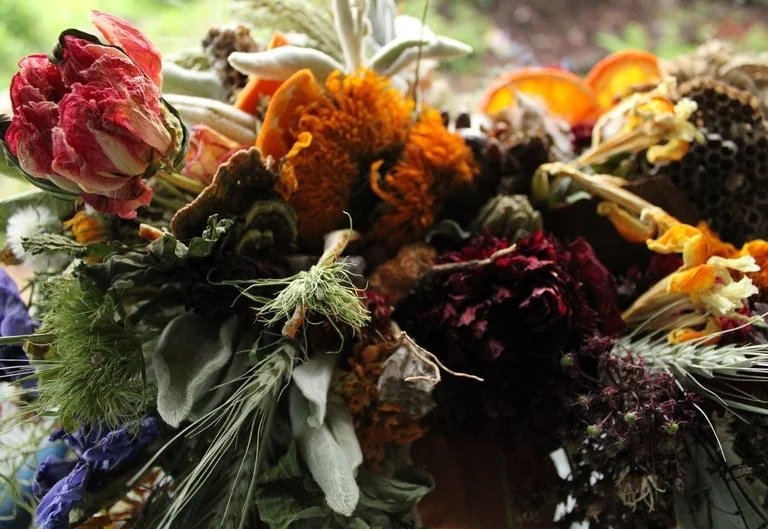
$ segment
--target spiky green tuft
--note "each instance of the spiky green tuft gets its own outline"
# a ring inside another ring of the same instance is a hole
[[[43,308],[44,315],[41,332],[51,333],[54,337],[44,360],[36,362],[39,375],[39,407],[41,412],[58,416],[65,428],[70,429],[85,425],[98,425],[114,427],[139,418],[143,415],[152,396],[145,382],[141,342],[137,334],[127,327],[119,303],[111,296],[104,297],[96,292],[85,288],[74,277],[61,277],[53,280],[46,285]]]

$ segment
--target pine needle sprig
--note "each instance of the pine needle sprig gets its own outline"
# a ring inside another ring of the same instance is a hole
[[[128,328],[117,300],[111,296],[104,297],[93,291],[85,289],[75,277],[61,277],[47,283],[42,310],[44,315],[40,333],[53,333],[49,351],[44,361],[36,361],[39,377],[39,399],[36,405],[42,413],[57,415],[68,430],[84,425],[101,425],[111,428],[139,419],[144,413],[153,396],[146,383],[140,335]]]

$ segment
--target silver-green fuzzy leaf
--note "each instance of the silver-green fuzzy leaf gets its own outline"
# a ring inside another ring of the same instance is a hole
[[[193,70],[182,67],[175,63],[167,61],[163,63],[162,71],[163,77],[163,89],[165,92],[191,96],[198,96],[223,101],[225,97],[225,91],[216,73],[211,70]]]
[[[354,13],[350,0],[333,0],[334,23],[338,34],[344,56],[347,71],[355,72],[362,64],[363,44],[363,36],[361,24],[362,20],[365,16],[366,6],[364,0],[358,0],[356,8],[359,13]]]
[[[391,41],[395,38],[395,32],[394,21],[396,14],[396,6],[394,0],[369,0],[368,16],[371,26],[371,36],[377,44],[382,46]]]
[[[196,402],[202,399],[211,388],[232,356],[236,345],[237,318],[231,318],[222,325],[217,322],[213,322],[193,313],[184,313],[170,322],[161,335],[153,360],[157,381],[157,409],[162,419],[171,426],[178,427],[190,414]]]
[[[420,59],[444,59],[458,57],[470,54],[473,50],[472,47],[457,40],[441,36],[437,36],[433,42],[421,48],[421,52],[419,54],[419,47],[411,48],[403,52],[397,60],[388,68],[381,73],[386,76],[393,76]]]
[[[402,54],[409,49],[416,48],[429,45],[429,41],[425,40],[408,38],[398,38],[390,41],[377,51],[368,61],[367,66],[379,74],[389,69],[394,63],[398,61]]]
[[[283,46],[266,51],[249,53],[243,52],[235,52],[229,55],[228,59],[231,65],[240,72],[256,75],[265,79],[284,80],[288,78],[296,72],[303,69],[309,69],[318,80],[322,82],[335,70],[344,70],[344,66],[325,53],[315,49],[295,46]]]
[[[255,143],[258,122],[255,117],[232,106],[213,99],[176,94],[167,94],[163,98],[176,108],[185,124],[189,127],[200,124],[205,125],[241,144],[246,145]]]

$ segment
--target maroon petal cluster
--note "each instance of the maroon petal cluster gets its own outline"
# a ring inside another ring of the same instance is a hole
[[[561,245],[553,238],[541,232],[519,242],[515,252],[496,260],[491,264],[449,274],[442,283],[441,294],[427,313],[430,320],[458,337],[463,354],[475,356],[483,362],[492,362],[504,355],[520,352],[533,352],[554,356],[563,351],[577,347],[583,338],[597,332],[609,335],[618,333],[623,326],[616,302],[616,285],[611,275],[598,260],[587,242],[579,239],[566,246]],[[438,260],[444,263],[484,259],[509,245],[508,241],[485,235],[474,240],[464,249],[442,255]]]
[[[482,376],[483,383],[447,376],[437,388],[438,407],[436,421],[450,429],[474,430],[492,425],[503,438],[510,440],[535,438],[544,453],[555,448],[557,432],[566,414],[561,399],[571,381],[560,364],[568,354],[582,350],[597,336],[611,336],[621,331],[622,323],[616,301],[616,286],[612,277],[597,259],[588,243],[579,239],[565,246],[546,233],[540,232],[518,242],[517,250],[487,262],[495,254],[509,246],[509,242],[489,235],[479,236],[462,249],[438,256],[439,263],[463,263],[474,261],[484,263],[428,278],[412,296],[399,305],[395,318],[418,342],[440,358],[449,368]]]
[[[16,157],[21,168],[32,177],[50,181],[58,187],[73,193],[82,193],[85,201],[100,210],[128,218],[134,217],[136,208],[150,203],[153,192],[143,179],[161,166],[170,164],[181,147],[181,123],[168,110],[161,99],[159,69],[160,57],[145,37],[126,22],[102,13],[94,13],[94,20],[100,29],[104,29],[110,41],[126,46],[130,55],[117,47],[100,43],[94,38],[78,32],[65,32],[60,39],[60,48],[54,61],[43,55],[30,55],[22,60],[11,84],[11,100],[14,116],[4,138],[12,155]]]

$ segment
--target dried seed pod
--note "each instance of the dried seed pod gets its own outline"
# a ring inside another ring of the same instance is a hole
[[[526,195],[497,195],[488,201],[480,210],[470,226],[472,230],[478,232],[486,230],[498,237],[504,237],[514,242],[543,228],[541,213],[533,208]]]
[[[241,25],[231,28],[211,28],[201,43],[208,58],[210,66],[218,76],[225,89],[228,101],[233,101],[236,91],[245,86],[249,76],[234,69],[228,62],[228,56],[234,52],[255,52],[260,50],[259,46],[251,36],[248,27]]]

